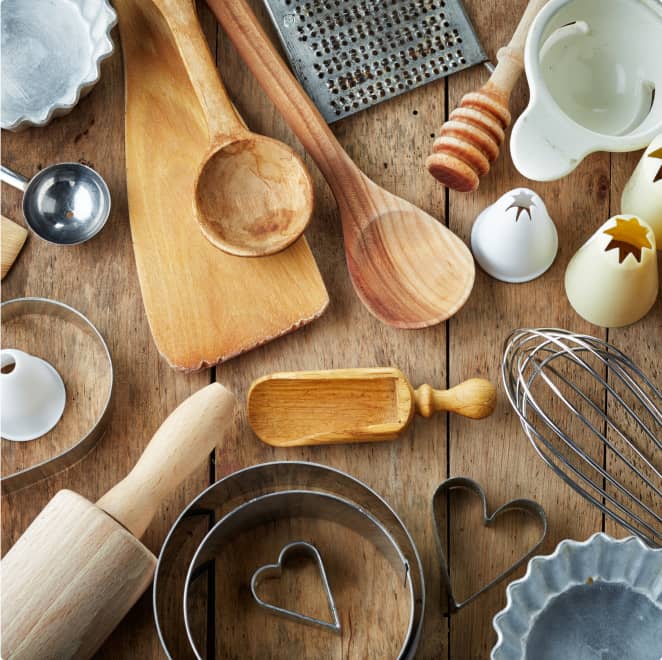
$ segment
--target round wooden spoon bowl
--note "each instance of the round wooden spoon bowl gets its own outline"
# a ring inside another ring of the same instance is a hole
[[[267,137],[251,134],[222,146],[211,149],[197,174],[195,195],[195,214],[202,231],[209,241],[224,251],[239,256],[265,256],[285,249],[300,237],[309,223],[313,208],[313,190],[311,178],[300,157],[287,145]]]
[[[376,214],[372,220],[361,232],[357,240],[348,243],[348,267],[357,293],[363,302],[377,318],[390,325],[402,328],[421,328],[441,322],[456,312],[466,301],[472,289],[475,273],[472,255],[464,243],[428,214],[401,199],[390,196],[391,210]]]

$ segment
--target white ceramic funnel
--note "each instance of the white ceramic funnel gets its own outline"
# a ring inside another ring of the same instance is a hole
[[[511,151],[514,164],[523,175],[533,180],[546,181],[560,178],[573,171],[585,156],[596,151],[624,152],[644,148],[662,129],[662,73],[660,45],[662,41],[662,2],[654,0],[550,0],[533,22],[525,48],[525,68],[530,90],[530,104],[512,128]]]
[[[624,189],[621,201],[621,213],[637,215],[649,224],[654,232],[658,250],[662,249],[662,132],[651,143],[645,152]]]
[[[658,294],[658,274],[655,236],[650,226],[635,216],[616,216],[607,221],[578,251],[569,262],[565,277],[566,293],[574,309],[589,322],[602,327],[619,327],[633,323],[645,316],[654,304]]]
[[[540,196],[527,188],[517,188],[505,194],[492,205],[486,208],[477,218],[472,230],[471,243],[473,254],[482,269],[498,280],[517,283],[529,281],[543,274],[551,265],[556,257],[558,246],[558,238],[556,228]]]
[[[58,422],[64,410],[66,399],[64,383],[55,368],[46,361],[16,349],[5,349],[0,352],[0,434],[6,439],[16,441],[26,441],[36,439],[51,430]]]

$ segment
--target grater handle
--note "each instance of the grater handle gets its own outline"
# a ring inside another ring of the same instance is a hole
[[[489,81],[503,92],[509,95],[524,70],[524,51],[527,37],[533,21],[548,0],[530,0],[522,16],[508,45],[498,50],[497,55],[498,63]]]
[[[330,186],[338,203],[350,206],[356,200],[358,187],[350,185],[352,181],[361,181],[364,186],[365,177],[340,145],[323,117],[289,70],[245,0],[207,0],[207,3],[246,64],[319,168]]]
[[[229,137],[245,133],[245,125],[236,110],[229,97],[221,80],[198,20],[193,0],[152,0],[165,19],[185,66],[196,96],[204,113],[208,128],[211,142],[226,141]]]

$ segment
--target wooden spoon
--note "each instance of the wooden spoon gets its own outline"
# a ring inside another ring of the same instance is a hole
[[[393,439],[409,425],[415,413],[427,418],[438,412],[449,411],[474,419],[478,419],[488,416],[494,411],[496,403],[496,387],[485,379],[470,379],[448,390],[436,390],[427,385],[422,385],[415,391],[402,373],[395,368],[374,368],[276,373],[254,381],[248,393],[248,420],[256,435],[264,442],[279,447],[377,441]]]
[[[342,148],[318,111],[286,66],[244,0],[206,0],[247,65],[319,167],[330,186],[338,204],[342,222],[348,268],[358,296],[371,313],[384,322],[400,328],[418,328],[433,325],[447,319],[463,305],[472,290],[475,272],[472,256],[463,242],[442,224],[410,203],[384,190],[371,181],[359,170]]]
[[[211,243],[228,253],[240,256],[261,256],[276,253],[291,245],[304,231],[310,220],[313,208],[313,191],[311,178],[303,162],[293,149],[279,141],[249,131],[238,116],[222,84],[198,22],[193,0],[153,0],[169,25],[203,111],[209,132],[209,149],[199,168],[196,180],[194,212],[203,233]],[[173,130],[186,130],[184,126]]]

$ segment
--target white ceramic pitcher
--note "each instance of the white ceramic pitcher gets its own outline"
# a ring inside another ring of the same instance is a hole
[[[530,90],[530,104],[512,128],[511,151],[514,164],[523,175],[537,181],[555,180],[569,174],[588,154],[598,151],[624,152],[644,148],[662,129],[662,2],[658,0],[550,0],[533,22],[525,48],[525,68]]]

